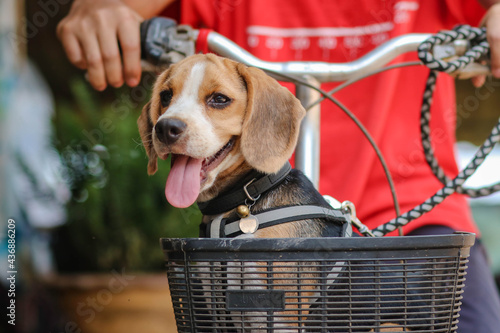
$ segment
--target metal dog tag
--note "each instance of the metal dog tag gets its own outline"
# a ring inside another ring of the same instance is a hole
[[[258,230],[259,223],[258,219],[254,216],[250,214],[250,215],[241,219],[240,218],[239,226],[242,232],[246,234],[252,234],[256,231]]]

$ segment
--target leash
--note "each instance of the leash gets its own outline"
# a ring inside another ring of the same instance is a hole
[[[500,190],[500,183],[477,189],[466,188],[462,185],[477,169],[491,151],[496,143],[500,141],[500,120],[496,125],[489,136],[466,167],[453,179],[448,178],[439,164],[432,147],[430,133],[430,108],[438,72],[453,73],[464,68],[468,65],[485,57],[489,54],[489,45],[486,39],[486,30],[482,28],[474,28],[467,25],[461,25],[450,31],[443,31],[431,37],[419,46],[418,55],[423,64],[431,69],[426,83],[421,110],[421,138],[426,160],[435,176],[444,186],[430,198],[420,205],[373,230],[374,236],[383,236],[430,211],[447,197],[454,193],[466,194],[471,197],[477,197],[489,195]],[[473,46],[463,55],[451,61],[445,61],[435,58],[431,52],[434,46],[449,43],[457,39],[464,39],[470,41]]]

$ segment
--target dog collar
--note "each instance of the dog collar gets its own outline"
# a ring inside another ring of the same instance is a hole
[[[277,173],[271,174],[265,174],[255,171],[251,172],[245,179],[244,185],[240,187],[238,186],[236,190],[226,193],[206,202],[198,203],[198,206],[203,215],[215,215],[224,213],[233,209],[240,205],[245,204],[245,201],[251,200],[256,201],[261,194],[269,190],[277,185],[288,175],[291,170],[291,166],[288,161]]]
[[[315,205],[304,205],[300,206],[291,206],[275,208],[252,215],[257,222],[257,226],[256,230],[273,226],[278,224],[307,219],[321,218],[335,223],[339,223],[343,225],[341,237],[351,237],[352,231],[349,215],[345,214],[340,210],[327,208]],[[221,215],[209,223],[200,225],[200,236],[210,238],[229,238],[238,236],[246,233],[242,224],[242,220],[236,219],[223,218]]]

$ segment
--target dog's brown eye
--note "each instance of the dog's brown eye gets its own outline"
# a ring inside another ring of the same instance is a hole
[[[160,93],[160,99],[162,107],[166,107],[170,104],[173,94],[171,90],[165,90]]]
[[[219,109],[223,108],[227,106],[232,102],[231,98],[219,93],[215,93],[210,96],[208,100],[208,105],[214,108],[218,108]]]

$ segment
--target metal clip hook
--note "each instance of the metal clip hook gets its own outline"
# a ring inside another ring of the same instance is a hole
[[[352,202],[348,201],[344,201],[341,205],[342,210],[347,213],[351,215],[351,222],[362,234],[366,236],[374,237],[376,236],[372,233],[370,229],[359,220],[356,215],[356,210],[355,206]]]

